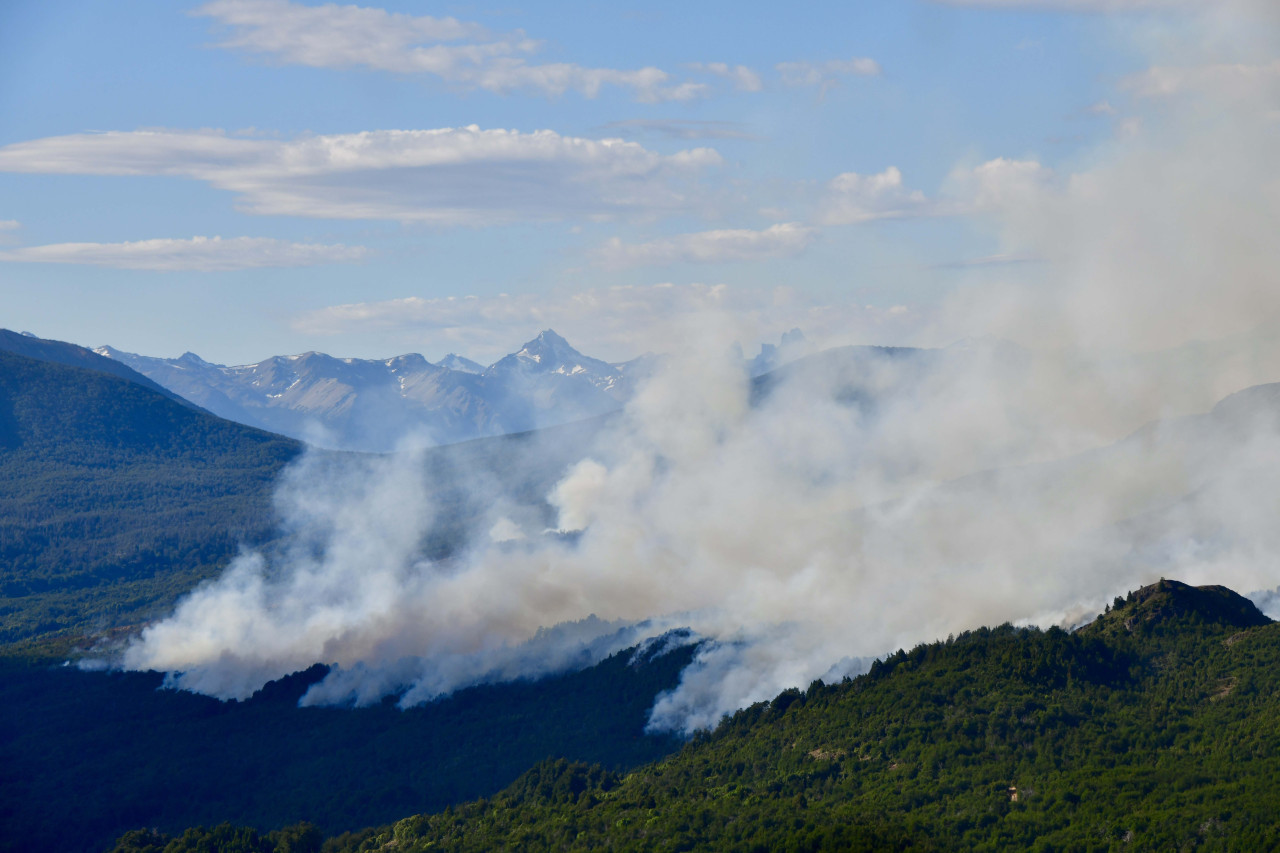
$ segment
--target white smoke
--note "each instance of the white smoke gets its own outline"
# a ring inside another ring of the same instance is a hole
[[[767,390],[754,387],[728,351],[741,332],[732,316],[700,316],[672,337],[690,342],[546,484],[542,497],[559,515],[553,525],[488,474],[471,482],[479,504],[488,508],[468,546],[443,561],[422,556],[442,509],[419,455],[370,460],[309,456],[289,473],[279,504],[293,543],[280,553],[243,555],[220,580],[197,590],[125,651],[125,666],[170,671],[177,686],[221,696],[246,696],[267,680],[321,661],[338,665],[307,702],[368,702],[391,693],[412,704],[477,681],[536,675],[584,665],[627,645],[682,625],[708,639],[677,689],[657,700],[651,725],[680,731],[714,724],[724,713],[819,678],[859,671],[863,658],[989,623],[1071,623],[1124,591],[1165,576],[1248,591],[1278,587],[1280,542],[1280,392],[1256,388],[1197,418],[1230,392],[1280,379],[1280,347],[1269,323],[1280,316],[1280,244],[1272,232],[1280,217],[1274,93],[1251,90],[1226,100],[1191,92],[1177,109],[1154,105],[1076,175],[1021,174],[1012,191],[985,188],[1006,250],[1047,259],[1032,279],[993,281],[954,297],[936,334],[994,334],[1021,346],[984,339],[913,355],[835,350],[781,371]]]

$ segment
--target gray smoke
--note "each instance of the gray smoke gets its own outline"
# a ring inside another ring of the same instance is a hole
[[[987,214],[1008,251],[1046,259],[953,296],[932,336],[969,338],[961,345],[909,354],[846,348],[803,360],[755,386],[727,353],[745,331],[734,316],[706,314],[671,335],[689,342],[589,441],[582,441],[533,498],[490,474],[468,478],[475,515],[466,544],[446,559],[429,559],[423,546],[446,513],[420,453],[372,460],[305,457],[287,476],[278,502],[293,544],[277,554],[246,553],[219,580],[198,589],[124,651],[125,666],[169,671],[174,685],[219,696],[246,696],[267,680],[321,661],[338,665],[306,702],[368,702],[392,693],[413,704],[468,684],[577,668],[633,643],[685,625],[706,641],[677,689],[657,700],[650,724],[683,731],[713,725],[726,712],[813,680],[861,670],[867,657],[989,623],[1075,624],[1116,595],[1163,576],[1251,591],[1278,587],[1280,543],[1280,392],[1251,386],[1280,380],[1279,315],[1280,185],[1274,176],[1277,92],[1268,87],[1180,91],[1155,104],[1134,87],[1133,119],[1075,175],[1021,167],[1015,184],[999,187],[1000,168],[982,173]],[[1208,63],[1225,25],[1207,20],[1204,43],[1183,54]],[[1235,78],[1209,75],[1207,86],[1232,86]]]

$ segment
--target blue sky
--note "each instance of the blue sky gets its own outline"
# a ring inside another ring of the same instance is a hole
[[[49,337],[170,357],[188,350],[227,364],[313,349],[349,356],[458,352],[487,362],[550,325],[590,353],[619,359],[664,346],[664,318],[714,308],[740,315],[748,347],[797,324],[824,342],[946,342],[935,318],[964,289],[1045,276],[1052,259],[1010,237],[1009,190],[1089,173],[1124,140],[1169,119],[1168,96],[1193,88],[1195,69],[1245,68],[1251,81],[1272,75],[1272,40],[1244,37],[1228,23],[1208,34],[1194,4],[1167,0],[1055,0],[643,3],[539,2],[518,7],[393,1],[360,7],[270,0],[63,2],[12,0],[0,7],[0,284],[5,326]]]

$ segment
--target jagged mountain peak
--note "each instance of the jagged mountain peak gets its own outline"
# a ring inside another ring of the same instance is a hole
[[[485,373],[490,376],[507,375],[514,372],[526,374],[562,374],[571,376],[584,375],[594,384],[604,387],[609,385],[617,372],[613,365],[585,355],[574,348],[568,341],[553,330],[547,329],[523,345],[520,350],[501,359],[486,369]]]
[[[561,345],[568,346],[567,340],[552,329],[545,329],[536,337],[536,341],[542,342],[554,345]]]
[[[536,338],[524,344],[522,348],[515,355],[519,358],[528,359],[540,364],[550,361],[561,362],[568,360],[585,358],[582,354],[570,345],[568,341],[553,330],[548,329],[541,332]]]

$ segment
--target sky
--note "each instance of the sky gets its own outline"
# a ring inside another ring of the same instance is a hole
[[[617,360],[667,348],[689,327],[668,320],[715,308],[737,315],[747,350],[797,325],[819,343],[945,344],[965,335],[1010,330],[945,322],[965,293],[1010,282],[1052,282],[1056,258],[1012,226],[1009,199],[1068,185],[1185,114],[1185,97],[1280,85],[1268,3],[1155,0],[866,0],[801,4],[547,1],[523,5],[393,2],[362,6],[267,0],[64,2],[9,0],[0,11],[0,325],[46,337],[170,358],[187,351],[230,365],[311,349],[349,357],[459,353],[487,364],[550,326],[590,355]]]

